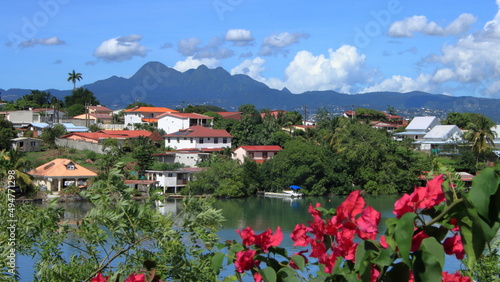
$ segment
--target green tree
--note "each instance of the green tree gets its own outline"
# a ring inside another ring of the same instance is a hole
[[[145,170],[149,168],[153,165],[154,161],[154,157],[152,155],[155,151],[155,147],[153,144],[152,140],[148,138],[143,136],[139,136],[139,137],[132,141],[132,156],[137,160],[137,164],[139,171],[139,175],[141,178],[144,174]]]
[[[142,102],[137,102],[137,101],[135,102],[130,104],[125,107],[125,109],[131,109],[137,107],[155,107],[151,104],[150,104]]]
[[[64,97],[65,105],[67,108],[75,104],[87,105],[96,105],[100,104],[99,102],[94,95],[94,93],[87,89],[83,88],[78,88],[73,90],[71,95],[67,96]]]
[[[48,126],[42,129],[42,133],[41,138],[43,140],[44,144],[50,147],[51,148],[56,148],[56,138],[57,138],[63,135],[66,131],[66,129],[64,125],[60,124],[56,124],[52,127]]]
[[[5,117],[0,117],[0,151],[6,150],[10,150],[12,147],[11,142],[10,140],[16,137],[15,130],[12,123],[4,118]]]
[[[464,138],[471,143],[472,147],[472,151],[476,153],[478,162],[481,155],[485,153],[489,146],[494,147],[494,141],[493,141],[496,137],[496,132],[491,129],[495,124],[492,120],[482,115],[477,115],[471,118],[471,122],[466,126],[467,132]]]
[[[68,117],[73,117],[79,115],[84,114],[86,110],[84,105],[82,104],[74,104],[68,107],[66,112]]]
[[[76,89],[76,81],[81,81],[79,80],[83,79],[83,78],[81,73],[76,73],[74,69],[72,72],[68,73],[69,78],[68,76],[67,80],[68,82],[72,82],[74,84],[74,88],[73,91],[77,90]]]
[[[113,138],[107,138],[103,143],[102,149],[105,154],[98,160],[97,165],[99,169],[102,173],[102,175],[106,175],[114,166],[120,159],[124,154],[121,148],[120,144],[118,140]]]
[[[30,167],[30,163],[25,159],[23,153],[17,150],[11,150],[7,152],[5,151],[0,151],[0,176],[2,180],[6,179],[9,174],[9,171],[14,171],[15,181],[16,186],[20,186],[23,192],[29,193],[33,193],[34,189],[33,177],[26,173]],[[4,185],[1,186],[3,189]]]

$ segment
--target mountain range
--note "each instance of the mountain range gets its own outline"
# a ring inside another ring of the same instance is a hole
[[[475,112],[484,114],[500,124],[500,99],[495,99],[472,97],[458,97],[440,94],[433,94],[417,91],[405,93],[391,92],[376,92],[360,94],[344,94],[333,91],[310,91],[299,94],[293,94],[286,88],[280,90],[274,89],[245,75],[240,74],[232,75],[222,68],[210,69],[203,65],[185,72],[180,72],[159,62],[148,62],[139,69],[132,77],[126,78],[114,76],[81,86],[92,91],[100,102],[110,108],[115,109],[123,108],[127,105],[137,101],[172,108],[179,108],[189,105],[200,105],[204,104],[218,106],[230,111],[237,110],[241,104],[253,104],[258,109],[266,108],[271,109],[307,111],[308,114],[315,113],[318,108],[325,107],[332,113],[340,113],[346,110],[360,107],[386,111],[389,105],[395,109],[401,116],[410,117],[417,115],[434,115],[443,117],[450,112]],[[0,89],[3,100],[14,100],[23,95],[29,93],[30,89]],[[46,89],[53,95],[60,98],[70,94],[71,90]]]

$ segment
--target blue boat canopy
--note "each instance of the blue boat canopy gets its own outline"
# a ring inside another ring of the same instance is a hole
[[[301,189],[301,187],[296,185],[291,185],[290,188],[295,189]]]

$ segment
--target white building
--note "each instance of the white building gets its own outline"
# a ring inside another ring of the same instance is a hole
[[[198,126],[211,127],[212,125],[213,117],[211,117],[195,113],[165,113],[158,116],[158,128],[164,130],[167,134],[176,132],[183,129],[186,129],[193,126]]]
[[[186,186],[188,182],[192,180],[194,172],[195,173],[203,170],[205,168],[182,168],[177,170],[146,170],[146,176],[147,180],[151,180],[158,181],[158,186],[163,187],[163,193],[177,193],[181,189]]]
[[[409,138],[413,139],[417,141],[421,139],[432,129],[436,126],[441,124],[438,118],[433,116],[426,116],[422,117],[415,117],[407,126],[404,132],[393,134],[400,140],[405,138]]]
[[[124,126],[132,125],[138,123],[151,123],[158,122],[158,116],[159,116],[165,113],[172,112],[178,112],[169,108],[161,107],[139,107],[135,108],[129,109],[123,111],[124,115]]]
[[[281,146],[273,145],[267,146],[241,146],[237,148],[234,152],[233,159],[238,159],[242,164],[245,158],[249,159],[256,162],[261,163],[275,156],[278,152],[282,150]]]
[[[187,129],[183,129],[176,132],[165,135],[165,146],[173,148],[177,150],[184,149],[222,149],[227,147],[231,147],[232,136],[225,130],[221,129],[213,129],[201,126],[194,126]]]
[[[178,163],[182,164],[187,167],[194,167],[199,163],[203,161],[208,159],[210,153],[203,152],[198,150],[191,151],[171,151],[159,154],[152,155],[161,163],[169,163],[171,164]]]
[[[464,143],[463,136],[463,132],[455,125],[436,125],[420,140],[414,143],[420,145],[420,151],[432,152],[437,154],[444,153],[453,154],[457,154],[458,152],[456,145],[462,144]]]

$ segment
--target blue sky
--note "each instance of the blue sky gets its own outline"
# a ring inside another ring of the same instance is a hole
[[[276,89],[286,87],[295,94],[311,90],[333,90],[344,93],[361,93],[373,91],[393,91],[406,92],[416,90],[452,95],[500,98],[500,0],[475,2],[462,0],[419,1],[409,0],[306,1],[216,0],[175,0],[121,1],[28,0],[24,1],[2,1],[0,12],[0,56],[2,64],[0,72],[0,88],[71,89],[73,85],[65,80],[73,69],[83,74],[80,86],[113,76],[131,77],[147,61],[157,61],[181,71],[204,64],[211,68],[222,67],[232,74],[246,74]]]

